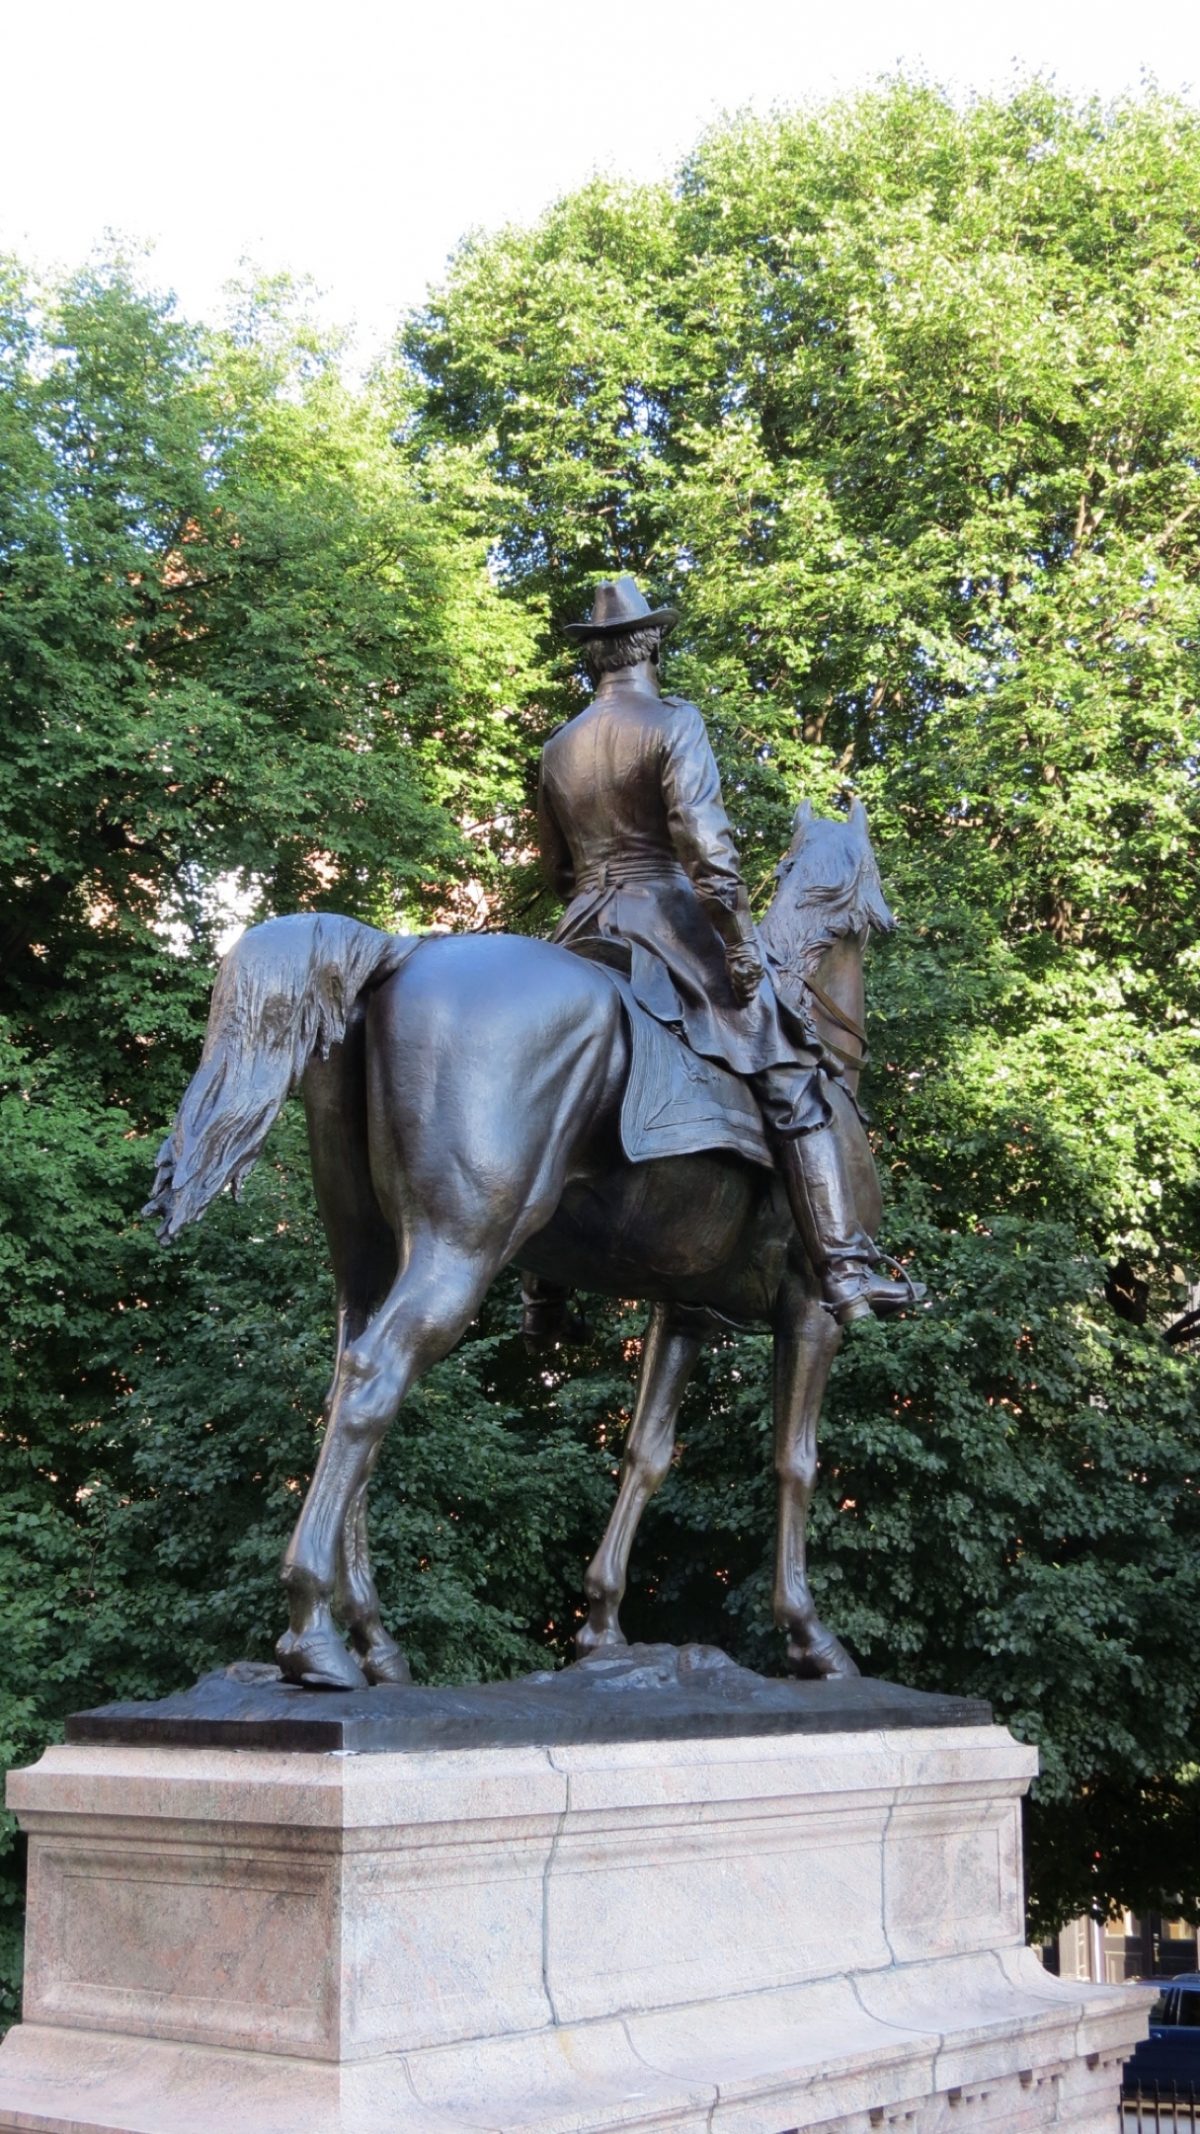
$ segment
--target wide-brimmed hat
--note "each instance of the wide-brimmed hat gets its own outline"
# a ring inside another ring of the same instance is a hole
[[[645,629],[658,628],[665,634],[679,619],[677,610],[669,607],[652,610],[632,577],[624,576],[614,581],[601,582],[595,589],[591,616],[586,622],[565,624],[563,634],[575,641],[614,637]]]

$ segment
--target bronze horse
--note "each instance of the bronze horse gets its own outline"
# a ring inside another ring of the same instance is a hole
[[[623,998],[603,966],[543,940],[505,935],[398,937],[321,914],[269,921],[243,935],[219,971],[202,1059],[162,1151],[149,1212],[167,1240],[252,1166],[291,1086],[303,1087],[316,1192],[334,1266],[338,1305],[337,1354],[320,1457],[283,1565],[291,1622],[277,1649],[286,1676],[317,1688],[408,1680],[404,1654],[383,1626],[367,1548],[366,1491],[381,1443],[408,1389],[461,1338],[495,1277],[508,1263],[592,1290],[653,1302],[615,1508],[584,1582],[590,1611],[576,1642],[582,1654],[624,1643],[618,1617],[636,1525],[670,1463],[680,1402],[706,1333],[728,1323],[772,1329],[778,1518],[774,1608],[796,1674],[853,1675],[855,1662],[817,1616],[806,1573],[806,1516],[816,1476],[818,1420],[830,1366],[843,1337],[805,1263],[775,1174],[738,1156],[713,1151],[631,1164],[621,1152],[617,1120],[630,1057]],[[818,818],[803,804],[761,934],[780,989],[804,987],[819,1033],[844,1070],[829,1086],[866,1231],[874,1235],[880,1212],[878,1177],[852,1098],[865,1047],[862,956],[870,931],[892,928],[860,803],[842,821]]]

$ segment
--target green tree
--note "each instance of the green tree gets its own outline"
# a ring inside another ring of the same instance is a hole
[[[915,1247],[939,1300],[928,1316],[847,1349],[829,1403],[816,1556],[824,1601],[873,1670],[982,1692],[1044,1751],[1031,1837],[1037,1915],[1046,1922],[1094,1901],[1166,1907],[1200,1890],[1194,1614],[1198,1597],[1196,1281],[1200,1273],[1197,710],[1200,314],[1194,271],[1200,118],[1158,97],[1078,111],[1042,85],[961,111],[933,89],[901,82],[837,106],[716,128],[668,187],[624,190],[598,180],[531,227],[468,243],[402,342],[399,391],[419,399],[412,448],[478,470],[510,597],[562,620],[584,611],[591,574],[634,569],[684,611],[669,654],[668,683],[700,702],[714,735],[750,878],[764,894],[797,795],[827,803],[848,783],[865,798],[901,933],[872,963],[873,1106],[894,1242]],[[765,1659],[767,1524],[763,1359],[745,1343],[714,1362],[680,1466],[647,1523],[641,1573],[656,1602]],[[547,718],[573,708],[573,684],[561,657]]]
[[[430,502],[408,474],[372,395],[350,391],[282,287],[250,293],[236,334],[192,333],[116,263],[44,293],[6,269],[0,337],[0,931],[0,1262],[6,1339],[0,1351],[0,1603],[4,1624],[0,1750],[6,1763],[33,1756],[67,1711],[120,1689],[161,1690],[245,1644],[245,1623],[273,1618],[262,1596],[311,1456],[331,1342],[329,1287],[296,1126],[240,1210],[223,1208],[203,1238],[166,1257],[136,1218],[154,1149],[197,1057],[217,941],[232,901],[250,913],[327,904],[395,923],[481,892],[495,872],[504,823],[523,798],[520,706],[528,692],[529,624],[491,589],[484,543],[460,530],[452,497]],[[471,1641],[457,1556],[435,1550],[448,1629],[417,1641],[430,1666]],[[519,1612],[491,1600],[500,1579],[471,1589],[471,1605],[494,1632],[483,1665],[525,1654]],[[409,1518],[414,1537],[437,1524],[437,1475]],[[544,1538],[530,1565],[553,1557],[549,1476]],[[20,1877],[6,1885],[10,1944]]]

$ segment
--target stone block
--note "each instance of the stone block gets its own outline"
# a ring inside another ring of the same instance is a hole
[[[994,1725],[377,1753],[116,1745],[55,1748],[8,1788],[30,1841],[29,1958],[24,2020],[0,2049],[0,2129],[36,2134],[519,2134],[862,2134],[878,2126],[922,2134],[1113,2133],[1120,2063],[1145,2027],[1145,1995],[1050,1980],[1022,1944],[1019,1804],[1036,1758]]]

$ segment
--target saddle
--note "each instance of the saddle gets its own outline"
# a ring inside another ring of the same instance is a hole
[[[624,1154],[631,1163],[715,1150],[732,1152],[767,1169],[775,1169],[759,1109],[747,1084],[730,1070],[693,1052],[684,1041],[640,1006],[626,977],[611,965],[601,965],[621,996],[630,1036],[631,1064],[621,1106],[620,1133]]]

